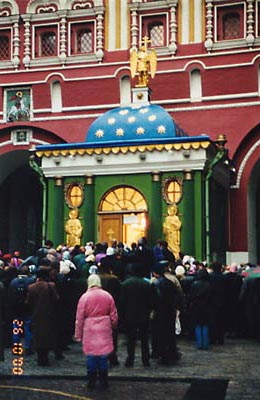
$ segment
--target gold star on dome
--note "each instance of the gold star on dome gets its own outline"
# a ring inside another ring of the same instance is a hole
[[[119,113],[121,115],[127,115],[129,112],[130,111],[126,109],[124,110],[120,110]]]
[[[147,108],[143,108],[138,111],[143,114],[144,114],[148,112],[148,109]]]
[[[161,134],[163,134],[167,131],[166,130],[165,126],[161,125],[157,128],[157,132]]]
[[[144,134],[145,130],[143,127],[138,127],[136,131],[137,134],[140,135]]]
[[[95,136],[99,138],[102,138],[104,135],[104,131],[100,129],[99,129],[95,132]]]
[[[128,118],[128,122],[131,123],[135,122],[136,121],[136,117],[132,116]]]
[[[116,136],[124,136],[124,130],[122,128],[118,128],[116,131]]]
[[[109,118],[107,122],[109,122],[107,123],[111,125],[115,123],[116,119],[111,117],[112,118]]]
[[[150,115],[148,118],[149,121],[152,122],[156,120],[157,119],[156,115],[152,114],[154,115]]]

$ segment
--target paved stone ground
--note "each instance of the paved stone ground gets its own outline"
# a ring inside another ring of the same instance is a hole
[[[193,342],[179,337],[178,344],[183,356],[177,365],[169,367],[159,366],[155,360],[151,360],[151,367],[143,368],[140,357],[140,346],[138,342],[135,364],[133,368],[125,368],[123,364],[126,356],[125,340],[123,335],[119,336],[119,353],[120,366],[111,368],[109,372],[111,383],[110,394],[92,395],[91,399],[102,399],[110,398],[114,400],[123,400],[124,396],[120,396],[126,388],[131,389],[131,398],[146,400],[158,398],[177,400],[215,400],[210,394],[208,398],[197,396],[189,397],[187,393],[191,384],[208,381],[210,387],[211,382],[214,389],[214,382],[223,382],[228,381],[225,400],[256,400],[260,398],[260,364],[259,359],[260,345],[256,340],[233,339],[227,339],[224,346],[213,346],[209,351],[201,351],[196,349]],[[31,386],[36,385],[44,386],[44,377],[50,386],[50,382],[55,382],[56,390],[66,389],[66,382],[80,382],[75,387],[82,388],[77,398],[86,398],[85,387],[85,378],[86,374],[85,361],[80,344],[76,343],[71,345],[71,350],[64,353],[66,359],[58,361],[54,359],[54,354],[50,355],[51,367],[38,368],[36,361],[36,355],[24,356],[24,373],[21,381],[16,379],[16,384],[21,383],[27,385],[29,381]],[[13,356],[10,349],[5,349],[5,362],[0,362],[0,393],[4,394],[4,390],[9,390],[8,385],[15,380],[12,376],[12,366]],[[32,399],[36,397],[21,396],[21,392],[18,397],[11,397],[16,400]],[[43,399],[37,391],[38,399]],[[0,395],[0,399],[9,399]],[[47,399],[51,400],[50,392]],[[156,397],[151,396],[152,392]],[[117,395],[114,391],[115,386]]]

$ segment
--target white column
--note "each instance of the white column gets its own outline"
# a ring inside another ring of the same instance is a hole
[[[169,49],[173,55],[175,53],[177,49],[177,32],[176,13],[176,2],[172,3],[174,4],[170,4],[170,20],[169,25],[170,23],[170,36]]]
[[[24,35],[24,54],[23,63],[26,69],[27,68],[28,68],[30,63],[31,57],[31,39],[30,41],[31,35],[30,31],[31,29],[30,18],[31,17],[27,16],[25,17],[24,18],[24,24],[25,28]]]
[[[246,9],[247,16],[246,23],[247,27],[246,31],[247,30],[246,40],[249,46],[251,47],[253,44],[255,39],[254,32],[254,0],[247,0],[247,11]],[[259,7],[259,2],[258,5]]]
[[[137,19],[138,15],[137,12],[137,8],[133,8],[135,9],[131,9],[131,25],[130,29],[131,33],[131,48],[136,49],[138,48],[138,24]]]
[[[66,60],[67,56],[66,51],[67,46],[66,45],[66,29],[67,21],[65,16],[64,15],[61,19],[60,24],[60,42],[59,57],[62,63],[64,64]]]
[[[206,35],[205,48],[206,48],[208,52],[210,52],[213,46],[213,5],[212,1],[208,0],[206,0]]]

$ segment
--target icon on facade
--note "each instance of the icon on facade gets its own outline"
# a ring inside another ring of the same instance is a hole
[[[7,122],[24,121],[28,121],[30,118],[30,110],[31,106],[30,95],[30,89],[23,89],[19,90],[15,89],[11,89],[6,91],[6,118]]]

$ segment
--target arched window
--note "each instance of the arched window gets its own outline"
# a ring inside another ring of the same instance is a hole
[[[124,105],[130,104],[131,102],[131,89],[130,80],[129,76],[123,76],[120,80],[120,102],[121,106]]]
[[[61,86],[59,81],[54,81],[51,85],[51,104],[52,112],[61,112],[62,110],[62,99]]]
[[[202,93],[201,76],[201,72],[199,69],[195,69],[190,72],[190,97],[191,101],[200,101],[202,97]]]
[[[132,187],[128,186],[120,186],[122,187],[115,188],[110,191],[105,195],[100,204],[99,211],[107,212],[122,211],[120,212],[140,211],[147,211],[147,205],[145,200],[141,193]]]

